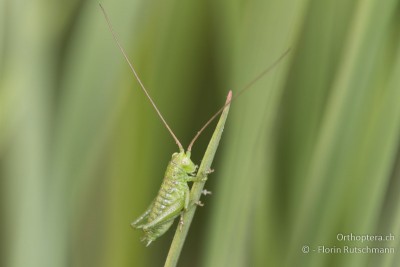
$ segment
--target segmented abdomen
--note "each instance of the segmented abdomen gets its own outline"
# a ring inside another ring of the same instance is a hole
[[[182,202],[182,206],[184,202],[184,190],[180,189],[184,186],[188,186],[184,181],[183,183],[177,180],[165,178],[162,184],[154,203],[151,211],[148,218],[148,222],[150,222],[160,215],[165,212],[166,209],[177,202]]]

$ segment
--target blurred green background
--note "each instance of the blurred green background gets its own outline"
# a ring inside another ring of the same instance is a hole
[[[229,88],[236,93],[291,46],[291,52],[276,68],[233,103],[222,140],[206,188],[214,194],[203,198],[205,207],[197,211],[180,259],[179,266],[381,266],[386,267],[399,265],[400,205],[400,2],[393,0],[297,0],[146,1],[102,0],[118,34],[141,78],[163,114],[185,147],[207,119],[224,103]],[[96,1],[0,0],[0,266],[14,267],[27,266],[163,266],[175,227],[147,248],[139,240],[143,233],[131,229],[130,222],[143,212],[157,192],[170,157],[177,147],[141,91],[115,44]],[[321,246],[395,247],[393,254],[325,254],[311,251]],[[396,240],[381,242],[337,241],[338,234],[393,234]],[[199,164],[213,130],[214,123],[194,146],[192,159]],[[308,254],[302,252],[303,245],[312,249]]]

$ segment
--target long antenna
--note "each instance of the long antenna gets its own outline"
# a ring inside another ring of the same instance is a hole
[[[290,52],[291,48],[288,48],[280,57],[267,68],[258,75],[235,95],[229,100],[212,116],[196,134],[195,136],[189,145],[187,151],[191,151],[191,149],[195,141],[197,140],[200,135],[207,127],[224,109],[229,104],[243,93],[249,89],[255,83],[259,80],[270,71],[274,68],[275,68],[278,63]]]
[[[150,96],[148,92],[144,86],[134,68],[126,54],[125,51],[120,43],[118,38],[114,30],[106,12],[102,5],[99,2],[99,5],[103,13],[109,28],[116,43],[121,51],[123,55],[139,84],[159,116],[162,121],[172,136],[178,146],[180,151],[184,151],[183,147],[169,126],[159,110]]]

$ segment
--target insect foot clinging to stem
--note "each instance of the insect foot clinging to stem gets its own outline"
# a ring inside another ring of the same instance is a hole
[[[101,8],[115,42],[129,66],[138,83],[157,113],[162,122],[172,136],[179,148],[179,152],[173,153],[171,160],[168,164],[165,172],[163,181],[157,195],[144,213],[131,223],[132,227],[143,230],[144,234],[142,240],[148,246],[155,240],[166,232],[171,226],[176,218],[180,215],[179,228],[182,229],[183,225],[185,212],[193,205],[204,206],[199,200],[190,204],[190,189],[187,182],[203,182],[207,179],[207,175],[214,170],[210,170],[196,176],[197,165],[190,160],[192,146],[204,130],[231,102],[249,88],[257,81],[277,65],[280,61],[290,51],[288,50],[277,59],[272,65],[257,76],[233,98],[230,90],[226,102],[204,125],[196,134],[185,151],[182,145],[169,126],[146,89],[120,43],[108,17],[103,7],[99,4]],[[202,194],[206,195],[212,192],[203,189]]]

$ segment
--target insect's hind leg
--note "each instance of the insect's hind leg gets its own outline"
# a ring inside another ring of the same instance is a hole
[[[134,228],[141,228],[143,226],[144,222],[148,217],[152,209],[153,205],[155,201],[156,200],[153,200],[149,207],[146,210],[143,214],[138,217],[135,221],[131,223],[131,226]]]
[[[156,227],[161,224],[165,224],[167,221],[175,219],[180,213],[183,208],[184,204],[183,202],[178,200],[174,203],[168,207],[168,209],[163,212],[156,217],[152,221],[140,226],[140,228],[143,228],[144,230]]]

